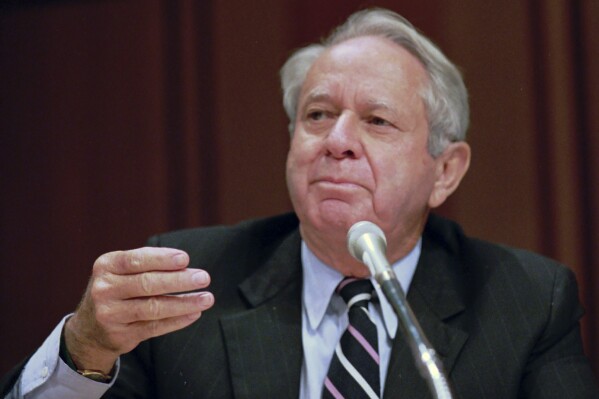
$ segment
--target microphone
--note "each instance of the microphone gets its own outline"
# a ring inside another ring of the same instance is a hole
[[[422,376],[426,381],[435,398],[452,399],[452,395],[447,378],[441,363],[438,359],[434,350],[424,334],[408,303],[402,288],[385,255],[387,243],[384,232],[374,223],[367,221],[361,221],[354,224],[349,230],[347,236],[347,244],[350,254],[369,268],[371,274],[379,284],[381,289],[397,315],[404,335],[409,345],[416,364]]]
[[[387,242],[383,231],[376,224],[366,221],[362,221],[354,224],[348,231],[347,238],[348,250],[353,257],[365,264],[369,268],[371,275],[376,277],[376,275],[384,272],[386,279],[390,278],[388,274],[393,272],[385,255]]]

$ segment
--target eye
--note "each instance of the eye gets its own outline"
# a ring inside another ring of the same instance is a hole
[[[392,126],[392,124],[386,120],[380,117],[374,116],[370,118],[369,123],[370,123],[377,126]]]
[[[319,121],[325,119],[327,115],[324,111],[320,110],[315,110],[308,112],[307,117],[307,118],[314,121]]]

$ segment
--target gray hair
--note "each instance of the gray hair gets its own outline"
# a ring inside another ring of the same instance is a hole
[[[283,92],[283,104],[290,121],[289,130],[293,132],[300,92],[309,70],[318,57],[328,48],[350,39],[365,36],[380,36],[391,40],[411,53],[422,63],[428,75],[429,81],[421,94],[427,113],[428,122],[430,131],[428,149],[431,155],[437,157],[452,142],[465,140],[469,119],[468,94],[462,77],[457,67],[441,52],[439,48],[423,35],[406,19],[392,11],[381,9],[370,9],[357,12],[349,17],[347,21],[319,44],[313,44],[298,50],[287,60],[280,72]]]

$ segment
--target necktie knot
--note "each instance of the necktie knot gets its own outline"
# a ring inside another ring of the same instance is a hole
[[[341,281],[336,290],[338,294],[342,297],[347,304],[349,309],[356,305],[363,307],[367,307],[368,302],[371,300],[374,287],[369,279],[359,279],[348,277]]]

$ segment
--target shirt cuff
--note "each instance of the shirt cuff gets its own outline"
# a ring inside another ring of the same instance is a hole
[[[27,363],[23,371],[20,382],[22,395],[27,398],[59,398],[63,399],[72,398],[99,398],[112,386],[118,375],[120,367],[120,358],[116,363],[113,377],[110,383],[100,383],[82,376],[68,366],[59,356],[61,334],[65,323],[71,315],[67,315],[61,321]]]

